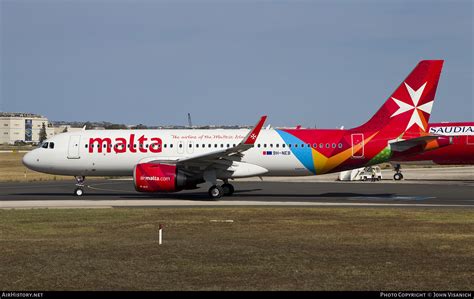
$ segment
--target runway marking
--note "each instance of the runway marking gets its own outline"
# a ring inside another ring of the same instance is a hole
[[[417,201],[421,201],[429,199],[436,199],[436,197],[432,196],[392,196],[382,197],[356,196],[358,197],[353,197],[349,198],[350,200],[354,199],[361,200],[359,199],[368,200],[408,200],[408,201],[412,200]]]
[[[48,200],[44,201],[0,201],[0,209],[14,209],[37,208],[100,208],[127,207],[205,207],[203,206],[212,207],[247,206],[336,206],[340,207],[344,206],[365,207],[453,207],[474,208],[474,205],[444,204],[407,204],[399,203],[395,204],[379,203],[343,203],[321,202],[266,202],[244,201],[200,201],[178,200],[104,200],[97,201],[81,200],[69,200],[55,201]]]

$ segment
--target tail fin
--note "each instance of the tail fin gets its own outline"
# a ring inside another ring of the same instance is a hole
[[[427,131],[428,123],[435,96],[436,91],[444,60],[422,60],[418,64],[408,76],[393,93],[385,103],[369,121],[353,130],[361,132],[372,131],[390,131],[390,135],[398,137],[402,135],[411,137],[423,135]]]

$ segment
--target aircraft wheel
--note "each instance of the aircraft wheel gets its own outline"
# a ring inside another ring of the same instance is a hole
[[[78,196],[82,196],[84,192],[82,188],[76,188],[74,191],[74,195]]]
[[[234,193],[234,189],[233,185],[229,184],[230,183],[226,183],[221,186],[223,190],[225,196],[230,196]]]
[[[216,200],[220,198],[224,195],[224,191],[222,187],[220,186],[214,185],[210,187],[208,193],[210,198],[214,200]]]
[[[395,173],[393,177],[394,177],[394,180],[399,180],[403,179],[403,177],[402,173]]]

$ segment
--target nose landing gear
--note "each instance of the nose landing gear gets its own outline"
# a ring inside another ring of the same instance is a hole
[[[74,195],[78,196],[82,196],[84,192],[83,190],[84,186],[85,177],[83,176],[75,176],[76,181],[77,181],[76,185],[76,189],[74,191]]]

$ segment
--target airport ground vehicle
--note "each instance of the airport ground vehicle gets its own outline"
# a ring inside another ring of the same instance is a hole
[[[371,166],[354,169],[340,172],[338,179],[340,181],[378,181],[382,180],[382,174],[380,166],[376,165],[372,166]]]

